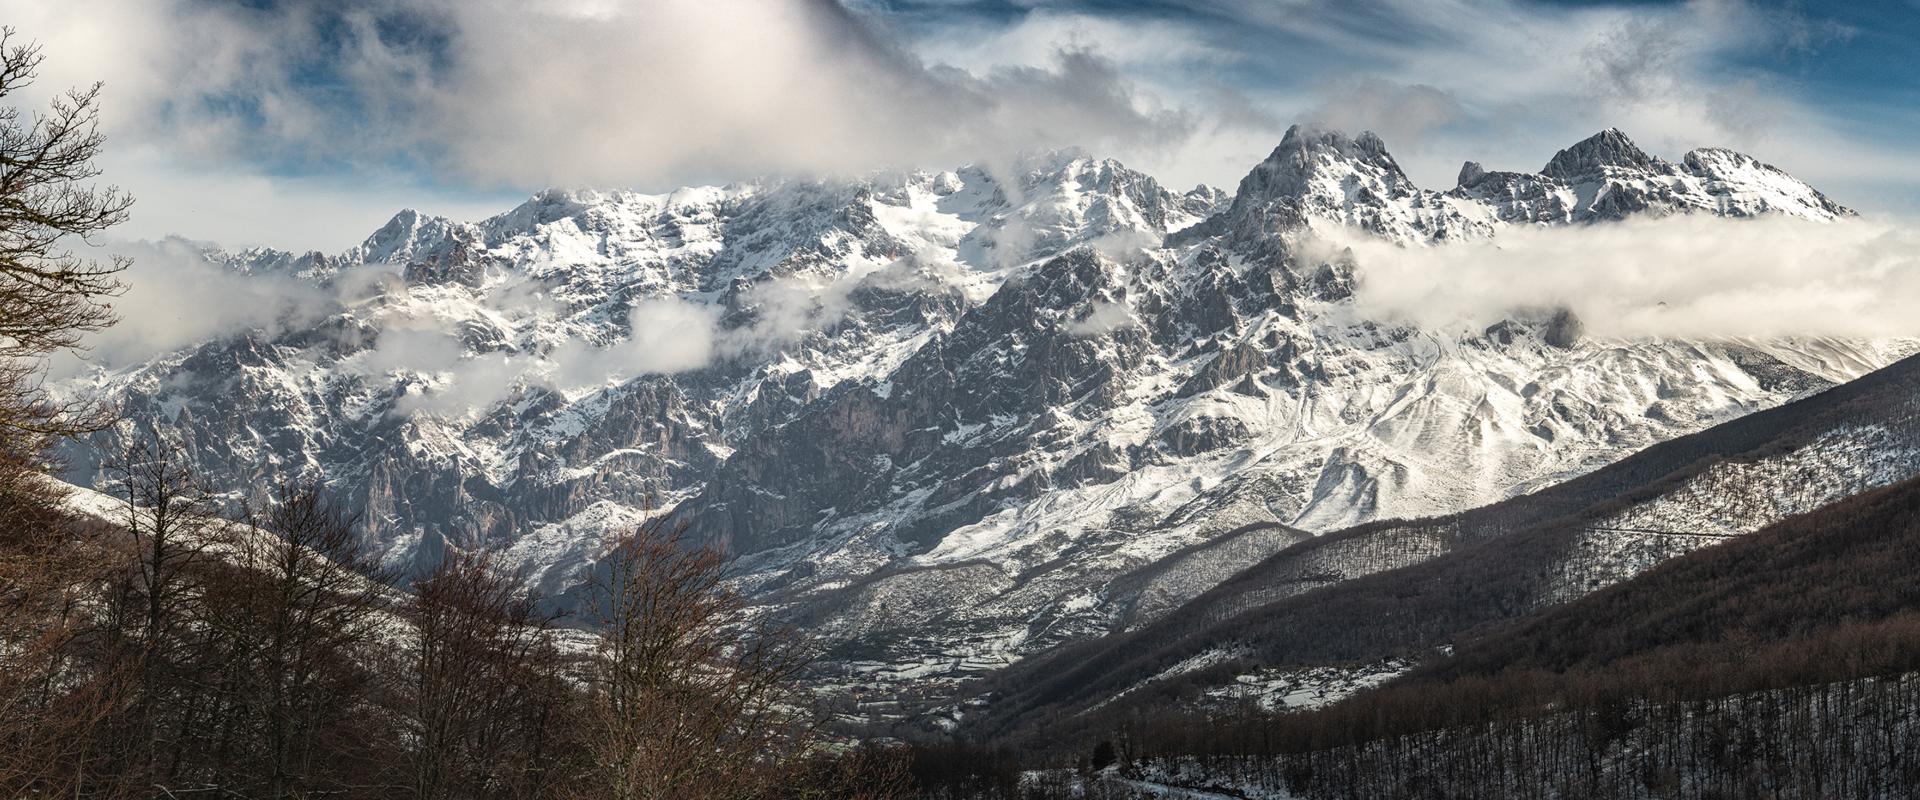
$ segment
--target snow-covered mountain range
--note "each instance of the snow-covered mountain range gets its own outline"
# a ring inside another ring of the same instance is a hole
[[[740,586],[762,606],[825,636],[849,680],[925,690],[1067,641],[1143,624],[1285,546],[1359,522],[1460,511],[1596,468],[1631,451],[1861,375],[1909,351],[1904,343],[1818,339],[1718,341],[1592,339],[1566,310],[1524,310],[1482,331],[1427,330],[1361,313],[1354,262],[1322,239],[1355,229],[1415,248],[1493,237],[1512,227],[1597,224],[1639,215],[1797,216],[1813,224],[1852,214],[1795,178],[1742,154],[1708,149],[1663,162],[1611,129],[1558,153],[1540,173],[1491,172],[1469,162],[1450,191],[1416,188],[1377,138],[1297,128],[1229,194],[1204,187],[1180,194],[1116,162],[1058,151],[1012,166],[828,181],[774,180],[658,195],[551,190],[502,215],[473,224],[403,212],[348,253],[208,252],[228,269],[297,280],[326,299],[284,329],[237,332],[128,368],[77,377],[64,390],[104,394],[126,414],[123,423],[69,449],[69,479],[88,486],[131,438],[159,435],[179,441],[214,485],[254,488],[270,475],[321,475],[360,509],[366,534],[394,566],[423,570],[449,548],[496,548],[561,595],[612,534],[661,514],[739,555]]]

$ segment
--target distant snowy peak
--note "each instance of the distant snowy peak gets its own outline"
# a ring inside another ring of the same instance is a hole
[[[1856,212],[1833,201],[1820,192],[1784,171],[1744,154],[1722,148],[1702,148],[1686,153],[1681,167],[1701,182],[1703,187],[1726,213],[1741,209],[1750,213],[1777,212],[1823,220],[1854,216]]]
[[[1610,169],[1651,171],[1661,162],[1647,154],[1617,128],[1609,128],[1583,141],[1558,152],[1541,171],[1540,175],[1570,184],[1575,184],[1599,175],[1603,175]]]
[[[1352,138],[1339,132],[1294,125],[1277,148],[1242,180],[1230,208],[1216,221],[1210,221],[1197,235],[1225,234],[1232,245],[1244,252],[1268,252],[1279,241],[1276,237],[1297,229],[1328,225],[1361,229],[1396,241],[1411,242],[1483,237],[1492,233],[1488,212],[1417,187],[1387,150],[1384,141],[1369,131]]]
[[[1306,197],[1345,183],[1349,177],[1360,176],[1389,190],[1390,194],[1403,196],[1415,189],[1412,182],[1386,149],[1385,143],[1373,132],[1362,132],[1358,137],[1350,138],[1339,132],[1311,129],[1296,125],[1289,129],[1280,145],[1241,181],[1238,196],[1251,199],[1278,196]]]
[[[1024,265],[1085,245],[1125,248],[1158,245],[1162,237],[1213,215],[1228,196],[1204,185],[1183,194],[1168,190],[1148,175],[1077,150],[1039,152],[999,167],[972,165],[949,171],[882,174],[855,180],[766,179],[719,186],[688,187],[661,194],[585,189],[547,189],[496,217],[470,223],[403,209],[356,247],[337,255],[252,251],[234,255],[209,253],[239,272],[281,271],[323,281],[344,267],[382,263],[404,269],[409,282],[477,284],[495,267],[566,281],[624,280],[603,274],[609,269],[645,272],[650,291],[722,293],[737,282],[813,274],[825,279],[910,256],[955,261],[986,272]]]
[[[1029,229],[1038,236],[1036,242],[1045,256],[1062,252],[1069,243],[1098,243],[1102,238],[1123,237],[1127,245],[1156,244],[1165,233],[1189,225],[1214,212],[1221,195],[1203,186],[1187,195],[1174,194],[1156,180],[1113,159],[1096,159],[1083,156],[1041,163],[1042,168],[1025,171],[1015,198],[1002,193],[996,198],[1005,205],[987,220],[990,227]]]
[[[1706,213],[1735,218],[1779,214],[1826,222],[1853,213],[1787,173],[1751,157],[1724,149],[1696,149],[1677,164],[1649,155],[1620,130],[1611,128],[1558,152],[1539,173],[1489,171],[1477,162],[1465,162],[1454,189],[1441,193],[1417,187],[1377,136],[1367,131],[1355,136],[1297,125],[1289,130],[1279,147],[1242,180],[1231,207],[1192,236],[1223,234],[1242,252],[1271,249],[1276,234],[1330,225],[1358,229],[1407,243],[1483,238],[1508,225],[1583,223],[1679,213]]]
[[[424,215],[413,209],[403,209],[359,246],[356,259],[364,263],[404,263],[441,246],[450,238],[466,232],[461,224],[443,217]]]
[[[1467,162],[1460,172],[1458,186],[1448,195],[1487,204],[1502,221],[1544,223],[1618,220],[1630,216],[1701,212],[1738,218],[1778,214],[1825,222],[1855,214],[1786,172],[1744,154],[1716,147],[1691,150],[1678,165],[1648,154],[1618,129],[1610,128],[1556,153],[1539,173],[1488,171],[1475,162]]]
[[[1233,195],[1203,185],[1184,193],[1170,191],[1148,175],[1073,148],[1033,153],[1000,170],[979,164],[945,172],[874,176],[851,181],[765,180],[654,193],[549,188],[497,217],[470,223],[403,209],[356,247],[337,255],[258,249],[208,255],[238,271],[326,280],[343,268],[367,263],[411,267],[409,279],[469,282],[483,278],[483,262],[513,265],[557,256],[656,269],[661,283],[682,291],[719,291],[735,280],[839,269],[851,257],[872,261],[931,254],[990,271],[1029,263],[1084,245],[1130,248],[1219,237],[1241,252],[1268,252],[1294,231],[1325,226],[1355,228],[1406,243],[1485,238],[1505,225],[1578,223],[1677,213],[1705,213],[1735,217],[1781,214],[1825,222],[1855,213],[1785,172],[1745,154],[1718,148],[1695,149],[1674,164],[1647,153],[1612,127],[1556,153],[1538,173],[1498,171],[1467,161],[1451,191],[1422,190],[1403,170],[1380,137],[1295,125],[1268,157],[1246,174]]]

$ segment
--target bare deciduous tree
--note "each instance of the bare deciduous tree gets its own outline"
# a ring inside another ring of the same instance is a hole
[[[615,543],[590,580],[592,613],[600,628],[600,646],[589,662],[583,735],[594,759],[588,778],[574,786],[576,797],[618,800],[680,800],[684,798],[755,798],[773,796],[807,753],[810,698],[802,697],[796,681],[808,658],[795,637],[747,624],[741,599],[724,585],[724,556],[713,548],[692,546],[676,531],[652,524]]]
[[[69,236],[84,238],[122,221],[131,201],[116,189],[88,187],[102,142],[96,126],[98,85],[55,99],[46,112],[27,112],[15,105],[0,106],[0,796],[109,796],[114,792],[97,777],[99,747],[129,694],[121,671],[93,659],[94,605],[109,582],[116,553],[111,542],[86,536],[61,508],[62,494],[43,474],[53,436],[97,425],[102,418],[85,405],[57,403],[41,389],[44,359],[112,321],[105,300],[120,290],[115,275],[127,265],[116,258],[102,263],[78,258],[62,246]],[[42,58],[36,46],[17,43],[12,29],[0,28],[0,102],[30,86]]]
[[[105,301],[122,290],[117,275],[128,266],[124,258],[88,259],[75,254],[68,246],[72,238],[84,239],[124,221],[132,200],[117,188],[92,186],[103,141],[98,126],[100,84],[56,97],[45,112],[27,112],[13,105],[0,107],[0,429],[17,433],[69,433],[101,424],[101,417],[79,402],[55,402],[41,389],[42,358],[80,345],[83,337],[110,324],[114,316]],[[0,28],[0,102],[30,86],[43,57],[35,44],[19,44],[11,28]]]
[[[412,744],[410,771],[414,796],[423,800],[552,797],[565,755],[560,745],[566,706],[572,695],[553,627],[555,616],[541,611],[537,597],[516,577],[503,573],[490,555],[454,552],[427,579],[417,582],[405,613],[410,624],[409,683],[404,693]]]
[[[220,549],[232,545],[213,501],[176,447],[151,441],[136,445],[108,468],[126,502],[117,575],[104,589],[100,619],[102,658],[110,672],[128,675],[132,694],[114,737],[125,751],[111,756],[125,773],[163,786],[185,768],[193,720],[188,712],[204,684],[197,673],[210,632],[204,624],[206,585],[199,573],[218,562]]]
[[[378,672],[371,662],[384,643],[388,589],[354,531],[351,518],[328,500],[315,483],[277,486],[267,506],[248,515],[247,525],[230,536],[222,560],[204,569],[205,595],[204,635],[194,674],[217,690],[199,692],[183,711],[194,760],[204,767],[196,782],[254,796],[283,797],[337,792],[374,771],[369,765],[386,757],[373,749],[387,744],[368,720],[376,695]]]
[[[33,457],[0,445],[0,796],[113,797],[129,787],[115,784],[99,756],[110,727],[131,694],[121,674],[99,663],[94,647],[96,599],[111,577],[118,553],[107,540],[82,529],[58,511],[61,493],[36,470]]]

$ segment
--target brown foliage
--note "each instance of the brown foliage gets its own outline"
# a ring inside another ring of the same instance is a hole
[[[597,645],[571,652],[537,596],[485,554],[454,554],[406,595],[390,587],[360,545],[350,520],[314,485],[282,486],[242,522],[223,521],[176,452],[158,445],[135,449],[117,468],[122,492],[135,499],[118,525],[77,526],[59,512],[57,493],[26,464],[0,474],[0,507],[9,514],[0,550],[0,724],[0,792],[92,798],[215,795],[231,797],[604,798],[892,798],[909,796],[912,783],[900,751],[873,747],[832,749],[816,734],[811,699],[796,682],[807,655],[793,635],[746,619],[740,599],[726,588],[722,555],[651,527],[618,542],[596,571]]]
[[[599,645],[587,664],[582,733],[592,756],[588,779],[574,787],[573,797],[625,800],[671,800],[681,798],[748,798],[777,796],[782,779],[804,754],[808,701],[797,688],[797,679],[808,658],[796,639],[777,630],[746,624],[741,599],[724,585],[725,559],[716,549],[692,546],[675,530],[651,524],[615,543],[596,571],[591,583],[592,613],[600,633]]]
[[[76,796],[83,787],[96,786],[97,750],[108,730],[107,723],[122,710],[129,693],[124,674],[106,667],[94,657],[94,601],[109,578],[113,552],[59,513],[60,492],[33,468],[33,456],[0,450],[0,796],[20,796],[33,792]]]
[[[534,798],[554,796],[558,780],[568,775],[571,757],[565,742],[565,716],[574,705],[551,614],[542,612],[536,596],[514,577],[502,573],[489,555],[454,553],[416,587],[404,614],[410,624],[411,649],[404,672],[410,678],[400,693],[412,744],[408,768],[413,796],[425,800],[448,798]]]

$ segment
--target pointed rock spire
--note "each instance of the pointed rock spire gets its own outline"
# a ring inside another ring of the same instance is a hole
[[[1648,168],[1655,164],[1655,160],[1643,151],[1617,128],[1609,128],[1589,138],[1558,152],[1542,170],[1542,174],[1563,181],[1570,181],[1592,173],[1606,166]]]
[[[1487,174],[1485,170],[1480,163],[1473,161],[1465,161],[1459,173],[1455,185],[1463,187],[1469,186],[1477,182]]]

